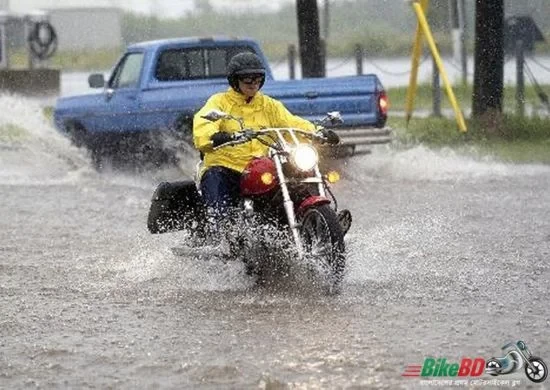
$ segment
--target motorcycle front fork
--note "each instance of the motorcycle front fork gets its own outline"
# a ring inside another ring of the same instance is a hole
[[[303,255],[303,248],[298,228],[299,226],[296,220],[294,209],[294,202],[290,198],[288,194],[288,190],[286,191],[287,195],[284,195],[285,191],[283,189],[283,198],[288,197],[288,199],[284,199],[283,203],[291,231],[292,232],[294,241],[300,257],[301,259]],[[253,202],[251,199],[245,199],[243,205],[244,210],[244,214],[247,218],[251,218],[255,214]],[[286,184],[281,187],[286,189]]]
[[[277,172],[283,197],[283,203],[290,229],[291,229],[298,253],[300,259],[303,257],[304,253],[302,241],[299,232],[298,228],[299,226],[297,222],[296,217],[294,210],[294,203],[291,199],[289,192],[286,178],[283,169],[282,164],[279,158],[274,158],[273,160],[275,163]]]

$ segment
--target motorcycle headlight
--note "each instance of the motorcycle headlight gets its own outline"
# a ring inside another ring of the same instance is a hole
[[[292,159],[297,168],[303,171],[308,171],[314,168],[318,161],[318,156],[317,152],[314,147],[306,144],[302,144],[297,146],[294,150],[292,154]]]

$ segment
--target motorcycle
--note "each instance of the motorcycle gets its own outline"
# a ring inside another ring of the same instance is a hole
[[[232,141],[217,148],[225,148],[256,140],[268,147],[267,155],[252,159],[243,172],[240,182],[239,216],[253,225],[271,226],[283,235],[285,242],[292,248],[298,259],[314,265],[321,271],[328,293],[335,293],[339,291],[345,268],[345,251],[344,236],[351,226],[352,218],[349,210],[337,211],[337,202],[329,186],[340,178],[336,172],[321,173],[316,145],[324,145],[328,140],[326,134],[309,132],[293,128],[263,128],[259,130],[245,129],[243,120],[220,111],[212,111],[203,117],[211,121],[234,120],[240,124],[240,131],[235,133]],[[199,240],[208,234],[207,211],[201,196],[197,177],[194,181],[162,183],[155,190],[148,217],[148,228],[151,233],[161,233],[178,230],[187,230],[190,234],[190,240]],[[262,274],[262,259],[243,258],[248,273]],[[323,126],[342,122],[339,112],[332,112],[316,124]],[[246,239],[241,236],[237,241],[237,251],[246,247]],[[264,255],[270,252],[269,243],[264,240]]]
[[[525,373],[528,379],[536,383],[541,383],[547,378],[548,372],[545,362],[540,358],[532,355],[526,344],[522,341],[518,341],[516,342],[511,342],[503,346],[501,350],[505,351],[511,349],[504,357],[499,358],[493,357],[486,362],[486,373],[495,376],[507,374],[517,371],[525,364]]]

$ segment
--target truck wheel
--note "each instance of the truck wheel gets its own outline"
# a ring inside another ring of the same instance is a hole
[[[106,158],[102,150],[98,150],[98,149],[93,148],[90,150],[90,154],[92,165],[93,167],[96,171],[101,172],[105,166],[105,162]]]
[[[81,147],[86,146],[86,140],[87,132],[83,126],[76,123],[71,124],[67,125],[66,130],[70,140],[77,147]]]

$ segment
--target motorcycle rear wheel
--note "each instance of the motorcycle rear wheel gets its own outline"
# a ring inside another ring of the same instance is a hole
[[[339,292],[344,274],[345,264],[345,253],[344,234],[340,225],[337,214],[328,204],[312,207],[306,210],[300,219],[300,234],[303,246],[306,256],[314,262],[316,266],[320,267],[326,283],[326,292],[330,294],[334,294]]]
[[[485,371],[491,375],[492,376],[498,376],[500,371],[502,367],[499,361],[495,358],[491,358],[486,362],[486,366]]]

